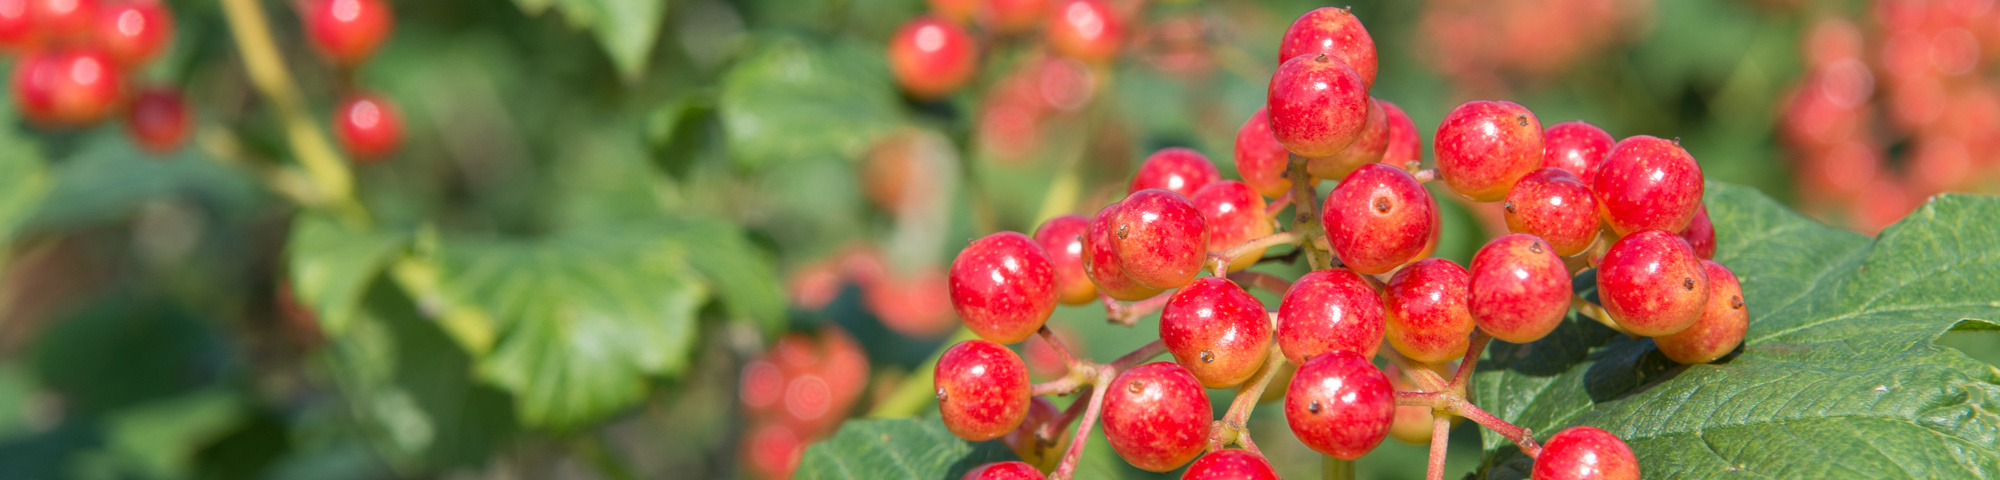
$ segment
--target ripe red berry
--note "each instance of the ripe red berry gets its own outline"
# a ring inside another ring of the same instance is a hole
[[[1303,55],[1285,62],[1274,74],[1267,90],[1268,121],[1275,138],[1291,152],[1310,158],[1333,156],[1353,143],[1362,135],[1368,117],[1368,92],[1366,83],[1355,71],[1337,59],[1324,55]]]
[[[1090,219],[1074,214],[1055,217],[1046,221],[1036,230],[1034,238],[1049,257],[1054,273],[1058,301],[1063,304],[1080,305],[1097,300],[1096,288],[1084,268],[1085,245],[1084,238],[1088,231]]]
[[[1590,426],[1580,426],[1562,430],[1544,443],[1542,453],[1536,459],[1531,478],[1537,480],[1637,480],[1642,476],[1635,456],[1624,442],[1608,432]]]
[[[1119,266],[1129,278],[1141,285],[1155,289],[1169,289],[1184,285],[1198,274],[1206,260],[1208,244],[1208,226],[1200,211],[1183,196],[1166,190],[1148,189],[1134,193],[1123,200],[1109,220]]]
[[[1192,197],[1195,191],[1218,180],[1220,176],[1214,164],[1206,157],[1195,150],[1179,147],[1169,147],[1151,154],[1141,165],[1131,181],[1128,193],[1134,193],[1147,189],[1161,189],[1171,191],[1185,197]]]
[[[1528,234],[1510,234],[1495,239],[1478,251],[1472,261],[1468,307],[1477,325],[1497,339],[1515,343],[1529,343],[1544,337],[1558,326],[1569,307],[1572,294],[1570,278],[1562,260],[1545,241]]]
[[[1534,235],[1547,241],[1559,256],[1572,256],[1585,251],[1595,242],[1599,228],[1596,204],[1589,188],[1565,169],[1545,167],[1531,173],[1516,183],[1508,193],[1503,208],[1509,231]]]
[[[1527,109],[1511,101],[1469,101],[1453,109],[1442,121],[1434,138],[1434,150],[1440,175],[1454,192],[1476,201],[1489,202],[1501,200],[1518,179],[1542,166],[1544,145],[1543,130],[1538,119]]]
[[[888,54],[892,74],[901,88],[912,96],[921,99],[933,99],[945,97],[962,87],[972,76],[977,65],[977,45],[972,36],[959,27],[936,17],[920,16],[909,21],[896,31],[889,41]]]
[[[174,31],[173,17],[166,7],[152,0],[136,0],[114,4],[99,11],[95,31],[98,43],[113,60],[127,66],[143,65],[155,57],[173,37]]]
[[[1614,145],[1614,139],[1600,127],[1580,120],[1574,120],[1549,126],[1544,133],[1543,167],[1563,168],[1588,185],[1593,181],[1599,167]]]
[[[36,26],[29,5],[32,0],[0,0],[0,50],[13,50],[29,46],[34,40]]]
[[[1046,478],[1036,467],[1025,462],[1019,461],[1008,461],[982,465],[966,473],[960,480],[1042,480]]]
[[[1259,455],[1240,449],[1226,449],[1204,455],[1190,464],[1182,476],[1181,480],[1278,480],[1279,476],[1269,462]]]
[[[1386,376],[1363,356],[1350,351],[1337,351],[1315,356],[1300,366],[1288,388],[1285,400],[1285,414],[1291,430],[1302,443],[1322,454],[1348,460],[1356,459],[1373,450],[1388,434],[1394,415],[1395,403],[1392,386]]]
[[[318,52],[337,65],[352,67],[369,58],[390,34],[394,21],[393,13],[388,3],[381,0],[306,0],[301,5],[301,16],[308,39]]]
[[[769,480],[779,480],[792,478],[806,448],[806,442],[789,427],[781,423],[772,422],[753,428],[743,439],[743,458],[754,477]]]
[[[1118,375],[1108,387],[1103,406],[1102,419],[1105,438],[1115,452],[1133,466],[1153,472],[1165,472],[1186,464],[1201,453],[1206,443],[1214,412],[1198,379],[1179,365],[1171,362],[1155,362],[1131,368]]]
[[[1612,245],[1603,258],[1597,274],[1600,299],[1605,309],[1624,329],[1633,334],[1652,337],[1675,333],[1685,329],[1700,318],[1707,303],[1710,286],[1706,270],[1688,244],[1676,235],[1658,230],[1644,230],[1626,236]]]
[[[1713,259],[1716,248],[1715,230],[1705,206],[1700,206],[1687,227],[1679,232],[1679,236],[1688,242],[1697,255],[1703,259]]]
[[[111,113],[121,95],[123,78],[120,69],[102,52],[85,49],[23,55],[17,62],[13,82],[15,100],[25,117],[35,123],[59,127],[76,127],[91,124],[101,120]]]
[[[1349,268],[1361,273],[1374,274],[1387,272],[1416,258],[1430,238],[1435,227],[1435,203],[1421,183],[1404,170],[1379,163],[1369,163],[1354,171],[1330,193],[1323,207],[1322,223],[1335,255]]]
[[[1003,436],[1001,440],[1027,464],[1039,469],[1052,470],[1056,467],[1072,441],[1073,436],[1063,434],[1064,425],[1050,425],[1059,419],[1060,412],[1047,398],[1035,397],[1031,399],[1027,415],[1017,428]]]
[[[127,124],[128,131],[136,144],[146,151],[161,155],[170,153],[178,149],[187,136],[191,121],[187,106],[179,92],[169,89],[151,89],[140,93],[132,101],[128,111]]]
[[[68,43],[73,40],[80,40],[90,36],[99,1],[95,0],[28,0],[29,13],[42,42],[57,44]]]
[[[1429,364],[1450,361],[1463,355],[1469,346],[1471,333],[1476,326],[1467,305],[1470,275],[1464,268],[1449,260],[1433,258],[1415,262],[1397,272],[1385,286],[1382,295],[1386,316],[1386,340],[1399,352],[1410,359]]]
[[[1592,185],[1602,220],[1619,234],[1626,235],[1642,230],[1653,229],[1677,232],[1688,226],[1701,202],[1704,192],[1703,173],[1694,158],[1676,142],[1649,136],[1639,135],[1620,141],[1607,156]]]
[[[1019,426],[1027,415],[1031,388],[1025,364],[1014,352],[999,344],[974,338],[952,346],[939,357],[935,372],[936,393],[943,422],[954,435],[969,441],[984,441],[999,437]]]
[[[1339,152],[1329,157],[1311,159],[1307,166],[1308,173],[1316,178],[1331,179],[1342,178],[1360,166],[1378,162],[1384,157],[1389,141],[1389,129],[1387,112],[1376,99],[1370,98],[1368,102],[1368,113],[1361,133],[1355,141]]]
[[[1055,270],[1048,256],[1034,240],[1015,232],[999,232],[975,241],[962,250],[952,264],[949,275],[950,294],[953,306],[968,328],[985,339],[1003,343],[1019,342],[1039,330],[1056,306]]]
[[[986,28],[995,32],[1008,34],[1028,31],[1041,24],[1047,17],[1048,0],[983,0],[979,2],[976,18]]]
[[[1262,195],[1275,198],[1281,195],[1292,187],[1286,171],[1289,164],[1289,151],[1273,136],[1265,108],[1261,106],[1238,130],[1234,151],[1235,166],[1244,183],[1250,186]]]
[[[1162,309],[1158,336],[1176,361],[1191,373],[1207,388],[1229,388],[1247,381],[1262,367],[1271,346],[1272,326],[1263,304],[1238,285],[1226,279],[1212,276],[1199,278],[1177,290]]]
[[[1422,155],[1419,134],[1413,122],[1403,109],[1391,102],[1377,99],[1377,103],[1384,109],[1388,127],[1388,142],[1381,162],[1391,166],[1408,168],[1412,162],[1421,162]]]
[[[1701,317],[1691,326],[1676,333],[1655,337],[1657,347],[1671,359],[1684,364],[1698,364],[1711,362],[1734,350],[1742,341],[1747,328],[1749,313],[1743,298],[1739,280],[1729,269],[1713,261],[1703,260],[1702,264],[1709,279],[1710,291]]]
[[[1277,333],[1279,346],[1288,361],[1295,365],[1304,364],[1307,358],[1333,351],[1349,351],[1371,358],[1377,353],[1386,329],[1385,311],[1378,295],[1368,281],[1352,270],[1336,268],[1309,272],[1295,281],[1281,300]]]
[[[1123,31],[1123,23],[1111,5],[1102,0],[1058,0],[1051,11],[1052,16],[1046,30],[1048,44],[1061,54],[1089,63],[1103,64],[1114,60],[1121,46]]]
[[[1138,301],[1158,295],[1160,290],[1140,284],[1126,274],[1119,262],[1117,228],[1113,226],[1113,219],[1123,205],[1122,201],[1106,207],[1093,216],[1085,237],[1085,270],[1100,293],[1120,301]]]
[[[1232,181],[1218,181],[1201,188],[1190,199],[1202,213],[1209,228],[1209,248],[1213,251],[1223,251],[1245,242],[1272,234],[1274,228],[1269,218],[1265,214],[1266,203],[1263,197],[1242,182]],[[1226,268],[1230,271],[1239,271],[1254,265],[1266,250],[1261,248],[1236,256]]]
[[[334,123],[337,136],[341,143],[358,163],[376,163],[395,153],[401,146],[403,134],[401,116],[395,105],[384,98],[371,95],[361,94],[351,96],[340,104],[335,112]]]
[[[953,315],[953,308],[946,273],[933,267],[907,274],[885,275],[873,281],[861,285],[863,306],[891,330],[905,337],[920,339],[933,339],[941,337],[955,328],[958,323]]]
[[[1361,78],[1365,86],[1372,86],[1377,73],[1377,55],[1374,41],[1359,19],[1346,7],[1320,7],[1297,18],[1286,31],[1281,41],[1278,62],[1281,64],[1302,55],[1324,53],[1350,66]]]
[[[771,411],[782,400],[787,381],[782,370],[770,360],[759,359],[745,365],[740,375],[739,398],[746,411],[756,415]]]

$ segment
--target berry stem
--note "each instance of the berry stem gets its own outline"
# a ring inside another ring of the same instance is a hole
[[[1451,385],[1435,372],[1418,362],[1409,359],[1393,349],[1382,349],[1379,354],[1388,359],[1395,366],[1417,383],[1421,391],[1428,392],[1439,392],[1451,390]]]
[[[1302,234],[1297,230],[1288,230],[1249,240],[1223,251],[1209,254],[1212,270],[1216,276],[1226,276],[1229,265],[1237,258],[1254,250],[1258,250],[1281,244],[1293,243],[1302,239]]]
[[[1102,410],[1102,406],[1106,391],[1116,372],[1112,367],[1108,365],[1097,367],[1093,390],[1087,399],[1078,399],[1089,403],[1079,426],[1075,431],[1073,439],[1058,468],[1048,477],[1052,480],[1063,480],[1072,478],[1090,432],[1095,425]],[[1158,345],[1157,340],[1153,345]]]
[[[1631,335],[1614,320],[1603,307],[1573,294],[1572,299],[1572,306],[1577,312],[1602,324],[1622,334]]]
[[[1420,169],[1412,172],[1412,176],[1420,183],[1427,183],[1438,179],[1438,171],[1435,169]]]
[[[1328,268],[1331,257],[1323,242],[1324,231],[1321,229],[1316,194],[1310,176],[1306,168],[1309,159],[1296,154],[1290,154],[1286,174],[1292,182],[1292,195],[1295,215],[1291,231],[1300,232],[1307,240],[1317,240],[1301,242],[1300,248],[1305,249],[1309,267],[1315,269]]]
[[[1089,405],[1094,397],[1093,390],[1085,392],[1060,414],[1056,420],[1042,425],[1040,431],[1036,432],[1037,438],[1053,439],[1068,427]]]
[[[282,120],[283,129],[295,155],[316,187],[317,206],[330,208],[350,224],[364,225],[370,222],[367,210],[353,198],[351,172],[321,128],[310,116],[306,101],[284,64],[261,4],[255,0],[223,0],[222,9],[241,53],[246,71],[252,83],[273,105]]]
[[[1163,293],[1147,299],[1129,303],[1121,302],[1104,294],[1099,294],[1100,300],[1106,308],[1107,321],[1123,326],[1129,327],[1135,325],[1138,319],[1162,309],[1172,295]]]
[[[1444,471],[1448,448],[1448,438],[1451,424],[1449,416],[1434,413],[1432,441],[1430,447],[1430,454],[1427,472],[1427,480],[1444,480]]]
[[[1324,480],[1353,480],[1355,476],[1353,461],[1330,456],[1323,456],[1322,472]]]
[[[1059,355],[1063,362],[1070,370],[1074,370],[1078,369],[1077,359],[1070,351],[1054,334],[1045,324],[1037,333]]]
[[[1264,290],[1273,294],[1282,295],[1290,289],[1290,282],[1278,276],[1262,272],[1240,271],[1228,274],[1227,278],[1236,283]]]
[[[1250,450],[1255,451],[1247,429],[1247,421],[1271,381],[1275,378],[1286,362],[1284,355],[1275,342],[1271,348],[1265,364],[1255,378],[1239,387],[1231,405],[1222,419],[1218,421],[1212,430],[1209,442],[1209,451],[1219,451],[1233,442]]]
[[[1113,361],[1108,364],[1113,370],[1114,374],[1148,361],[1166,352],[1166,347],[1162,340],[1156,339]]]
[[[1535,443],[1530,430],[1514,425],[1487,412],[1468,401],[1463,395],[1448,391],[1424,392],[1399,392],[1395,393],[1398,405],[1426,406],[1470,419],[1514,442],[1521,448],[1522,452],[1532,457],[1538,457],[1541,448]]]
[[[1484,348],[1492,341],[1492,336],[1483,330],[1475,329],[1466,353],[1463,358],[1449,385],[1454,391],[1463,392],[1468,390],[1470,377]]]
[[[1274,218],[1282,212],[1284,208],[1290,205],[1294,198],[1294,191],[1288,190],[1282,194],[1267,205],[1264,213],[1266,217]]]

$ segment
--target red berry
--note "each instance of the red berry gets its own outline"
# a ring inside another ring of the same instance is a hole
[[[979,2],[976,17],[984,27],[999,33],[1018,33],[1031,30],[1047,18],[1048,0],[984,0]]]
[[[1025,462],[1019,461],[1008,461],[982,465],[966,473],[960,480],[1041,480],[1046,478],[1036,467]]]
[[[1703,259],[1713,259],[1716,247],[1715,230],[1706,208],[1703,206],[1698,208],[1696,214],[1691,220],[1688,226],[1679,232],[1679,236],[1688,242],[1697,255]]]
[[[914,209],[940,204],[944,189],[934,179],[954,174],[951,169],[958,161],[956,148],[948,138],[932,130],[909,128],[897,130],[873,144],[866,153],[861,167],[860,182],[864,197],[887,212],[901,215]]]
[[[191,121],[187,106],[179,92],[169,89],[152,89],[140,93],[132,101],[128,111],[127,128],[135,143],[145,150],[160,155],[168,154],[178,149],[187,136]]]
[[[1708,363],[1727,354],[1740,345],[1746,332],[1749,315],[1737,277],[1727,268],[1713,261],[1703,260],[1702,264],[1709,279],[1709,292],[1703,313],[1694,324],[1679,332],[1654,338],[1658,348],[1671,359],[1684,364]]]
[[[740,375],[739,398],[746,410],[754,415],[771,411],[782,400],[787,381],[783,372],[772,360],[759,359],[745,365]]]
[[[1262,367],[1271,346],[1272,326],[1263,304],[1238,285],[1226,279],[1212,276],[1199,278],[1177,290],[1163,308],[1160,319],[1159,336],[1169,352],[1207,388],[1229,388],[1247,381]]]
[[[0,0],[0,49],[12,50],[29,46],[34,40],[36,25],[33,18],[33,13],[29,6],[32,0]]]
[[[1165,472],[1186,464],[1200,454],[1206,445],[1213,412],[1205,391],[1195,377],[1181,366],[1171,362],[1155,362],[1132,368],[1118,375],[1108,387],[1103,406],[1102,419],[1105,438],[1115,452],[1133,466],[1153,472]]]
[[[1703,175],[1699,165],[1677,142],[1641,135],[1621,140],[1608,155],[1592,185],[1602,220],[1621,236],[1649,229],[1677,232],[1688,226],[1700,204],[1704,193]]]
[[[1001,441],[1017,454],[1027,464],[1039,469],[1052,470],[1056,467],[1072,441],[1072,436],[1063,434],[1066,425],[1050,425],[1058,420],[1060,412],[1047,398],[1035,397],[1031,399],[1027,415],[1019,426],[1002,437]]]
[[[61,43],[84,38],[90,36],[98,5],[98,0],[28,0],[29,15],[44,42]]]
[[[1614,139],[1600,127],[1580,120],[1575,120],[1549,126],[1544,133],[1543,167],[1562,168],[1587,184],[1593,181],[1599,167],[1614,145]]]
[[[1531,234],[1546,240],[1559,256],[1572,256],[1587,250],[1596,239],[1599,228],[1596,203],[1589,188],[1565,169],[1546,167],[1535,171],[1517,182],[1507,194],[1503,209],[1509,230],[1515,233]]]
[[[889,42],[889,61],[893,75],[900,86],[914,98],[933,99],[945,97],[962,87],[972,76],[977,65],[977,45],[972,36],[959,27],[936,17],[920,16],[906,23],[894,33]]]
[[[1542,126],[1531,111],[1513,102],[1480,100],[1464,103],[1452,110],[1441,123],[1434,139],[1434,150],[1440,175],[1454,192],[1479,202],[1492,202],[1504,198],[1509,188],[1522,177],[1542,166],[1544,143]]]
[[[1688,244],[1678,236],[1659,230],[1643,230],[1624,237],[1612,245],[1603,258],[1597,276],[1600,298],[1606,311],[1627,331],[1633,334],[1652,337],[1675,333],[1685,329],[1700,318],[1707,303],[1710,286],[1706,270]]]
[[[1245,242],[1272,234],[1274,228],[1269,218],[1265,215],[1266,201],[1245,183],[1234,181],[1218,181],[1201,188],[1190,199],[1202,213],[1209,228],[1209,244],[1212,251],[1223,251]],[[1243,270],[1255,264],[1266,250],[1261,248],[1240,255],[1233,259],[1227,269],[1231,271]]]
[[[1372,274],[1387,272],[1416,258],[1430,239],[1436,222],[1435,203],[1421,183],[1404,170],[1379,163],[1369,163],[1354,171],[1330,193],[1323,207],[1323,226],[1332,249],[1344,265],[1358,272]]]
[[[939,358],[935,372],[936,393],[943,422],[954,435],[969,441],[983,441],[997,438],[1018,427],[1027,415],[1031,388],[1025,364],[1017,354],[1003,346],[986,340],[973,339],[959,343],[946,350]]]
[[[1219,174],[1213,163],[1206,157],[1195,150],[1179,147],[1171,147],[1154,152],[1140,166],[1129,187],[1128,193],[1134,193],[1147,189],[1163,189],[1191,198],[1195,191],[1219,179]]]
[[[1422,157],[1421,140],[1414,124],[1404,110],[1389,101],[1376,99],[1385,112],[1388,128],[1388,143],[1381,162],[1393,166],[1407,168],[1413,162],[1420,162]]]
[[[1285,400],[1285,414],[1291,430],[1302,443],[1322,454],[1348,460],[1356,459],[1371,451],[1386,438],[1394,416],[1395,404],[1393,389],[1387,377],[1363,356],[1350,351],[1337,351],[1315,356],[1300,366],[1288,388]]]
[[[1097,300],[1096,288],[1085,271],[1084,258],[1086,254],[1084,238],[1088,231],[1090,219],[1072,214],[1055,217],[1046,221],[1036,230],[1034,238],[1049,257],[1054,272],[1058,301],[1063,304],[1080,305]]]
[[[14,78],[14,92],[16,103],[26,118],[35,123],[59,127],[76,127],[91,124],[101,120],[111,113],[122,92],[122,71],[104,54],[95,50],[69,50],[24,55],[17,61]]]
[[[1385,311],[1379,297],[1368,281],[1353,271],[1342,268],[1311,271],[1295,281],[1281,300],[1278,317],[1277,336],[1281,351],[1293,365],[1305,364],[1307,358],[1333,351],[1349,351],[1371,358],[1377,353],[1386,329]]]
[[[1324,55],[1304,55],[1285,62],[1273,76],[1267,91],[1268,120],[1275,138],[1291,152],[1310,158],[1333,156],[1353,143],[1363,134],[1369,114],[1367,85],[1355,71],[1337,59]]]
[[[1278,480],[1279,476],[1269,462],[1259,455],[1240,449],[1226,449],[1207,454],[1192,462],[1182,476],[1181,480]]]
[[[792,478],[807,446],[804,439],[783,424],[774,422],[753,428],[744,438],[743,457],[754,477],[769,480],[780,480]]]
[[[905,337],[920,339],[940,338],[957,326],[946,274],[932,267],[906,275],[887,275],[861,286],[864,307],[891,330]]]
[[[819,336],[822,346],[826,352],[826,363],[822,372],[832,389],[835,412],[845,412],[857,402],[868,386],[870,367],[867,355],[856,340],[844,330],[832,324],[828,324],[820,328]]]
[[[1389,129],[1387,112],[1376,99],[1370,98],[1368,102],[1368,113],[1360,136],[1351,144],[1339,152],[1329,157],[1310,159],[1307,167],[1308,173],[1317,178],[1330,179],[1342,178],[1360,166],[1378,162],[1384,157],[1389,141]]]
[[[1055,270],[1048,256],[1034,240],[1015,232],[999,232],[973,242],[961,251],[951,266],[949,281],[951,301],[959,316],[970,330],[986,339],[1003,343],[1019,342],[1039,330],[1056,306]]]
[[[1265,108],[1261,106],[1238,130],[1234,152],[1235,167],[1245,183],[1262,195],[1275,198],[1281,195],[1291,188],[1291,181],[1286,177],[1289,163],[1289,151],[1273,136]]]
[[[1410,359],[1429,364],[1445,362],[1460,358],[1469,346],[1471,334],[1476,325],[1467,306],[1470,276],[1464,268],[1449,260],[1433,258],[1415,262],[1397,272],[1385,286],[1382,295],[1386,316],[1386,338],[1395,349]]]
[[[1148,189],[1134,193],[1123,200],[1110,219],[1110,224],[1119,266],[1129,278],[1143,286],[1155,289],[1170,289],[1186,284],[1198,274],[1206,260],[1208,244],[1208,227],[1200,211],[1183,196],[1166,190]]]
[[[1562,260],[1546,242],[1534,236],[1525,234],[1509,234],[1493,240],[1477,252],[1471,263],[1470,295],[1468,307],[1477,325],[1497,339],[1515,343],[1528,343],[1540,339],[1559,326],[1569,307],[1572,294],[1570,278]]]
[[[1059,0],[1050,12],[1052,16],[1046,30],[1048,44],[1063,55],[1087,62],[1100,64],[1107,63],[1114,59],[1119,51],[1123,33],[1122,21],[1110,4],[1102,0]]]
[[[1351,67],[1361,78],[1365,86],[1372,86],[1377,73],[1377,55],[1374,41],[1359,19],[1346,7],[1320,7],[1297,18],[1286,31],[1281,41],[1278,62],[1281,64],[1302,55],[1323,53],[1340,60]]]
[[[167,8],[152,0],[137,0],[114,4],[98,12],[95,30],[98,44],[116,61],[128,66],[142,65],[154,58],[174,35],[174,20]]]
[[[1624,442],[1608,432],[1590,426],[1579,426],[1563,430],[1544,443],[1541,455],[1536,458],[1531,478],[1537,480],[1637,480],[1642,476],[1635,456]]]
[[[350,67],[358,64],[370,57],[389,35],[394,23],[393,13],[388,3],[381,0],[304,0],[301,15],[307,36],[316,50],[335,64]]]
[[[1084,263],[1086,272],[1099,292],[1116,300],[1135,301],[1150,298],[1159,294],[1160,290],[1140,284],[1126,274],[1124,268],[1120,266],[1117,232],[1112,219],[1123,205],[1122,201],[1106,207],[1093,216],[1086,235]]]
[[[335,113],[334,123],[337,137],[348,152],[354,156],[357,163],[376,163],[395,153],[401,146],[403,133],[400,114],[395,105],[384,98],[363,94],[351,96],[340,104]]]

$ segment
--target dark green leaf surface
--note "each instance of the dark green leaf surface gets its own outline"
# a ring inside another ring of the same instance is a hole
[[[962,440],[951,434],[937,417],[912,419],[856,420],[847,422],[835,436],[815,444],[806,451],[795,477],[801,480],[840,479],[957,479],[970,469],[986,463],[1019,459],[1009,449],[997,441],[973,443]]]
[[[882,51],[840,42],[814,42],[801,38],[781,37],[768,40],[758,51],[732,69],[722,81],[719,105],[729,152],[738,163],[752,167],[816,157],[855,158],[880,135],[895,127],[901,120],[896,95],[891,89]]]
[[[293,221],[287,256],[294,294],[301,303],[311,308],[324,331],[332,335],[339,335],[347,329],[356,313],[358,303],[366,288],[387,265],[407,242],[407,235],[346,227],[333,218],[315,214],[302,214]]]
[[[1743,476],[1794,478],[1989,478],[2000,474],[2000,371],[1931,341],[1967,320],[2000,317],[2000,198],[1967,196],[1941,196],[1874,240],[1801,217],[1751,189],[1711,183],[1707,200],[1718,234],[1718,261],[1739,275],[1752,316],[1743,351],[1713,364],[1680,367],[1658,353],[1650,339],[1632,340],[1576,315],[1551,337],[1524,346],[1495,341],[1475,380],[1475,402],[1503,418],[1535,431],[1540,439],[1572,425],[1594,425],[1625,438],[1640,459],[1645,475],[1656,478]],[[1533,462],[1497,436],[1486,435],[1488,476],[1506,478],[1525,477]],[[1990,322],[1966,322],[1974,328],[1990,328]]]
[[[647,60],[659,36],[667,8],[667,0],[515,0],[529,14],[538,14],[552,6],[560,10],[570,23],[590,31],[601,45],[621,74],[629,80],[634,79],[644,71]]]

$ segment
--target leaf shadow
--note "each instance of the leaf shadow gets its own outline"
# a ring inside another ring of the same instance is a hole
[[[1019,456],[998,439],[988,441],[969,443],[973,450],[962,457],[947,468],[947,473],[940,480],[962,479],[970,470],[989,463],[1021,460]]]
[[[1602,403],[1643,391],[1662,383],[1685,371],[1684,367],[1661,353],[1651,338],[1633,339],[1620,336],[1616,340],[1602,348],[1595,356],[1596,360],[1585,373],[1583,387],[1594,403]]]
[[[1622,335],[1580,314],[1571,313],[1555,331],[1539,340],[1525,344],[1518,344],[1495,340],[1488,346],[1489,352],[1479,367],[1483,370],[1490,369],[1503,369],[1534,377],[1550,377],[1559,375],[1570,370],[1577,365],[1592,360],[1594,348]]]

